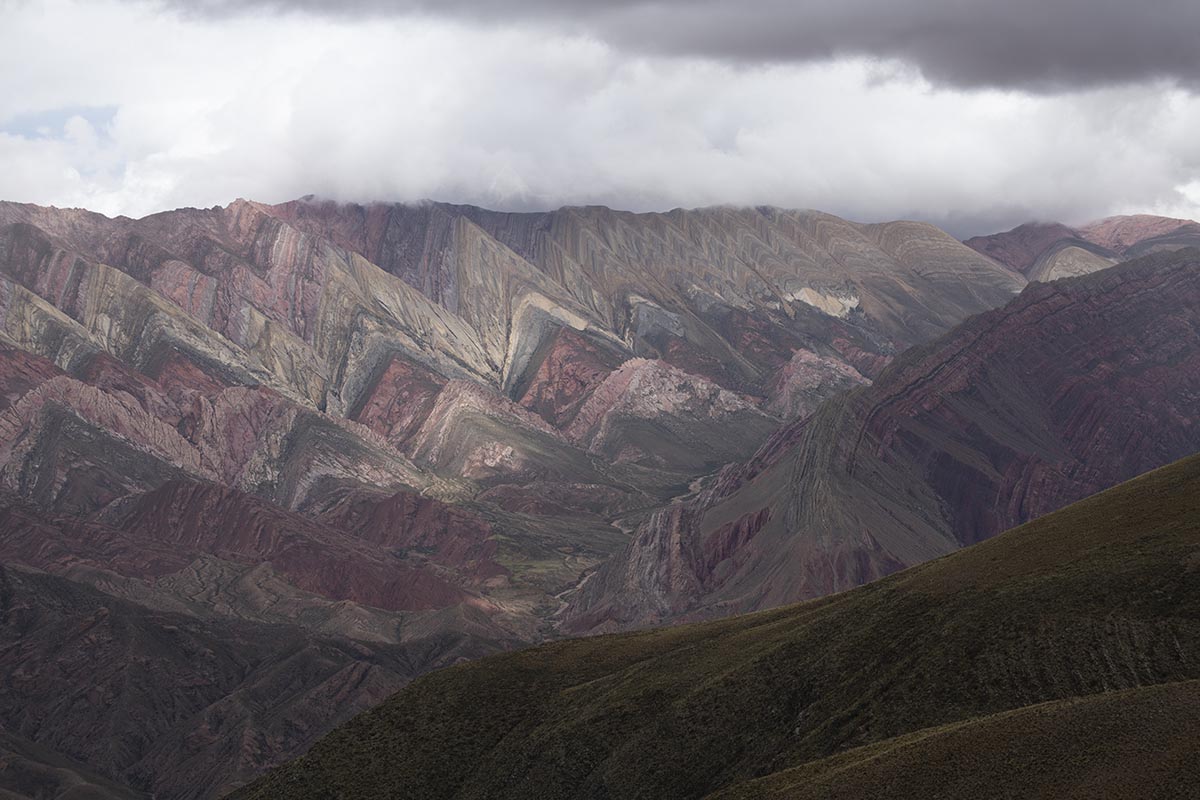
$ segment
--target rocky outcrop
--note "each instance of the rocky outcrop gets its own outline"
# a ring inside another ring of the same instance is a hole
[[[632,359],[606,377],[579,410],[565,434],[612,463],[634,463],[680,471],[699,471],[732,461],[751,452],[750,443],[763,440],[778,423],[763,413],[749,399],[657,360]]]
[[[1064,242],[1057,245],[1042,255],[1028,276],[1033,280],[1044,282],[1066,277],[1074,277],[1105,269],[1117,263],[1119,259],[1097,248]]]
[[[770,400],[766,409],[776,416],[788,420],[806,417],[814,411],[824,400],[870,382],[857,369],[838,359],[821,356],[809,350],[797,350],[787,364],[778,371],[770,390]]]
[[[412,437],[408,447],[416,460],[443,474],[450,474],[487,484],[502,480],[531,480],[556,475],[566,480],[598,477],[596,466],[543,419],[492,390],[469,382],[451,382],[439,395],[426,422]]]
[[[110,511],[105,520],[135,541],[155,540],[195,555],[208,554],[249,565],[268,563],[296,587],[335,600],[348,600],[386,610],[420,610],[449,607],[469,600],[468,595],[447,578],[408,560],[397,551],[406,543],[443,539],[443,564],[456,544],[444,535],[446,527],[430,517],[382,517],[366,530],[355,527],[338,528],[285,510],[234,489],[208,484],[173,482],[129,501],[123,509]],[[487,537],[486,524],[476,519],[482,539]],[[467,527],[465,513],[455,519],[458,528]],[[469,570],[479,568],[476,563],[464,564]]]
[[[975,317],[931,346],[915,349],[896,360],[875,383],[776,433],[749,462],[726,468],[692,500],[651,516],[624,551],[579,585],[564,619],[571,631],[600,630],[754,610],[845,589],[986,538],[1131,477],[1200,449],[1200,316],[1200,251],[1185,250],[1146,258],[1082,278],[1033,286],[1004,308]]]
[[[429,417],[439,393],[448,382],[446,378],[398,354],[394,355],[377,363],[378,375],[366,384],[355,406],[348,413],[349,418],[364,425],[398,446],[403,446]]]
[[[530,409],[562,431],[609,374],[633,355],[659,359],[763,403],[795,351],[813,349],[871,376],[898,349],[944,330],[964,316],[997,304],[1019,288],[1020,281],[928,225],[858,226],[827,215],[766,210],[713,209],[657,215],[633,215],[593,208],[525,215],[438,204],[364,207],[305,200],[273,207],[240,200],[223,209],[183,209],[136,220],[15,204],[0,204],[0,292],[10,295],[6,336],[74,373],[74,360],[102,352],[153,380],[180,406],[241,386],[267,386],[298,405],[361,422],[407,453],[448,381],[471,381]],[[472,471],[514,479],[525,469],[501,434],[492,453],[479,453]],[[650,453],[651,461],[680,462],[677,454]],[[448,475],[464,474],[456,459]]]
[[[545,352],[538,354],[536,369],[524,386],[516,387],[520,394],[520,404],[536,413],[557,428],[564,428],[573,421],[581,406],[595,390],[623,361],[622,354],[587,338],[570,328],[562,327],[545,339],[542,346]]]
[[[1119,253],[1125,253],[1144,242],[1172,236],[1195,236],[1200,234],[1200,225],[1190,220],[1147,215],[1128,215],[1107,218],[1081,227],[1080,231],[1088,241]]]

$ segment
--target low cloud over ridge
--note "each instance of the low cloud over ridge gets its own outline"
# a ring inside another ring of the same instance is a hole
[[[518,210],[595,203],[639,211],[718,204],[814,207],[866,222],[904,217],[930,220],[961,236],[993,231],[1033,218],[1083,222],[1108,214],[1141,211],[1187,216],[1200,214],[1200,98],[1162,68],[1144,71],[1159,77],[1050,92],[949,86],[930,81],[901,58],[858,57],[754,63],[731,56],[687,56],[647,26],[659,54],[641,53],[588,32],[649,11],[644,3],[611,4],[569,19],[533,2],[506,9],[504,25],[460,0],[457,17],[364,3],[338,13],[290,3],[229,4],[185,11],[133,0],[0,0],[0,199],[89,207],[108,213],[139,215],[184,205],[208,206],[242,196],[273,203],[308,194],[365,202],[434,199]],[[703,29],[724,6],[706,3],[690,24]],[[733,22],[727,48],[739,42]]]

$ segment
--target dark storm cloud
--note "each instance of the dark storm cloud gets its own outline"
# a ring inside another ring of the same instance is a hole
[[[812,61],[841,56],[863,56],[906,61],[936,83],[962,87],[1002,87],[1049,91],[1172,77],[1190,86],[1200,83],[1200,3],[1195,0],[1155,0],[1140,3],[1110,0],[722,0],[359,0],[169,0],[189,13],[218,14],[245,11],[295,11],[341,16],[429,15],[487,24],[541,24],[565,32],[594,36],[620,48],[648,54],[697,56],[740,62]]]

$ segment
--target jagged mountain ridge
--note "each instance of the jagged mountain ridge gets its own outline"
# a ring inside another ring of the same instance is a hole
[[[748,455],[781,424],[850,386],[866,384],[902,348],[1010,297],[1025,281],[930,227],[905,223],[865,227],[813,212],[720,209],[641,216],[588,208],[525,216],[438,205],[360,207],[308,202],[273,207],[239,200],[226,208],[178,210],[137,220],[0,202],[0,522],[0,558],[34,596],[53,586],[76,586],[117,628],[154,642],[179,623],[142,615],[175,615],[206,636],[214,653],[233,653],[247,634],[316,651],[339,675],[379,675],[372,691],[331,690],[307,657],[298,661],[300,693],[231,715],[248,674],[217,670],[213,694],[189,695],[193,674],[158,670],[136,685],[112,688],[133,726],[121,753],[101,753],[81,707],[42,714],[84,671],[26,685],[1,719],[23,764],[48,747],[55,760],[163,797],[206,797],[298,752],[335,720],[426,670],[552,635],[561,593],[623,545],[629,528],[712,468]],[[85,653],[91,612],[70,610],[25,652],[28,665],[50,664],[53,639]],[[184,715],[160,720],[157,702],[188,695]],[[245,746],[209,747],[216,719]],[[353,233],[361,216],[386,221],[381,234]],[[110,668],[132,652],[118,646],[99,652]],[[302,717],[301,734],[271,732]],[[26,639],[19,625],[5,639]]]
[[[864,373],[875,374],[879,361],[853,352],[852,347],[882,348],[884,355],[944,331],[966,316],[1015,292],[1023,282],[986,260],[970,257],[952,238],[933,227],[914,223],[859,225],[817,212],[719,208],[637,215],[598,207],[572,208],[541,214],[502,213],[446,204],[347,206],[318,201],[295,201],[271,210],[301,228],[330,237],[420,288],[434,301],[471,319],[481,295],[504,304],[502,287],[464,270],[462,241],[498,241],[558,289],[638,355],[656,355],[687,370],[689,359],[698,359],[708,371],[695,370],[731,389],[755,385],[764,371],[779,367],[779,353],[739,346],[764,332],[747,315],[758,314],[786,345],[801,337],[844,349],[843,357],[860,361]],[[503,379],[507,387],[518,385],[529,368],[513,358]],[[459,286],[487,287],[460,298]],[[916,299],[927,304],[918,314],[910,307]],[[830,317],[852,321],[835,326]]]
[[[839,386],[846,365],[869,378],[897,349],[944,330],[968,314],[994,306],[1020,287],[1020,279],[975,256],[932,227],[854,226],[827,215],[717,209],[668,215],[625,215],[600,209],[568,209],[548,215],[511,215],[436,205],[359,207],[303,202],[270,207],[239,201],[226,209],[173,211],[140,220],[112,220],[88,213],[5,204],[0,211],[11,307],[10,337],[65,365],[81,349],[100,347],[163,382],[218,386],[260,384],[333,415],[362,421],[405,452],[421,448],[413,438],[448,381],[466,380],[496,391],[491,403],[506,425],[522,423],[505,409],[506,398],[532,410],[560,431],[608,374],[635,355],[657,358],[744,396],[743,406],[773,412],[791,407],[766,396],[787,390],[778,375],[802,349],[814,357],[801,362],[802,380],[820,390],[823,376]],[[379,242],[359,244],[400,281],[335,242],[357,242],[343,227],[384,216]],[[627,458],[682,472],[694,471],[652,449]],[[39,326],[55,325],[54,347],[17,331],[32,317]],[[80,324],[73,327],[38,302],[43,300]],[[668,436],[664,450],[679,451],[678,436]],[[686,448],[705,438],[701,432],[682,443]],[[732,442],[762,438],[752,430]],[[591,442],[568,442],[566,446],[588,450]],[[509,248],[479,225],[508,238]]]

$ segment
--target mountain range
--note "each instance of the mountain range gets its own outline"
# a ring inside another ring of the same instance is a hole
[[[81,786],[94,796],[217,797],[307,749],[322,735],[429,671],[557,637],[723,617],[840,592],[975,543],[1198,450],[1200,282],[1195,222],[1119,217],[1079,229],[1040,224],[964,243],[925,223],[856,224],[821,212],[725,208],[634,214],[593,207],[521,214],[436,203],[362,206],[307,198],[275,206],[248,202],[132,218],[0,202],[0,659],[12,678],[0,696],[0,787],[22,795]]]
[[[989,537],[1162,464],[1200,451],[1200,314],[1200,254],[1190,251],[1145,257],[1093,275],[1031,286],[1002,308],[973,317],[950,334],[899,356],[874,382],[777,431],[750,460],[724,469],[696,496],[655,513],[622,551],[603,565],[571,598],[567,626],[584,632],[750,611],[847,589]]]

